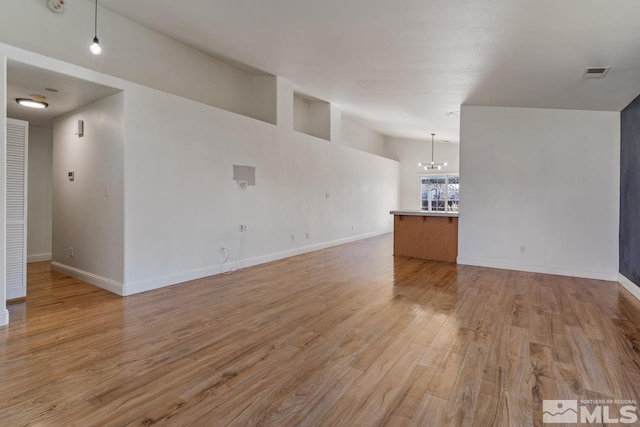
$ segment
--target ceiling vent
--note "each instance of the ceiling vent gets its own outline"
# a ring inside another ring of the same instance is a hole
[[[611,67],[586,67],[582,76],[583,79],[601,79],[605,77],[608,72],[610,68]]]

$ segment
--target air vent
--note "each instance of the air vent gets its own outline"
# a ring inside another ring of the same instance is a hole
[[[582,76],[583,79],[601,79],[605,77],[608,72],[610,68],[611,67],[586,67]]]

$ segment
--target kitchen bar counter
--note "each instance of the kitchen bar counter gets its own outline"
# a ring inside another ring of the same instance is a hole
[[[401,211],[390,211],[394,216],[394,255],[430,260],[443,261],[455,263],[457,258],[458,224],[458,212]]]
[[[454,217],[458,217],[458,212],[441,212],[433,211],[411,210],[402,210],[398,211],[390,211],[390,214],[395,215],[419,216],[435,216]]]

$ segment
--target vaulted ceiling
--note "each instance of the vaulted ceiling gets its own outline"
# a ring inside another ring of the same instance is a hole
[[[149,0],[101,0],[100,5],[207,53],[237,61],[289,79],[302,91],[333,102],[347,112],[361,117],[376,129],[388,135],[425,138],[433,131],[442,139],[458,141],[459,118],[445,113],[460,110],[460,104],[621,111],[640,91],[640,3],[636,0],[394,0],[192,0],[188,2]],[[612,66],[604,80],[583,80],[580,75],[587,66]]]

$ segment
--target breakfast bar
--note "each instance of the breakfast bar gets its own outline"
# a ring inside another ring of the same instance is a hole
[[[403,211],[391,211],[390,214],[394,215],[394,255],[430,260],[442,261],[456,263],[458,247],[458,212],[442,212],[405,210]]]

